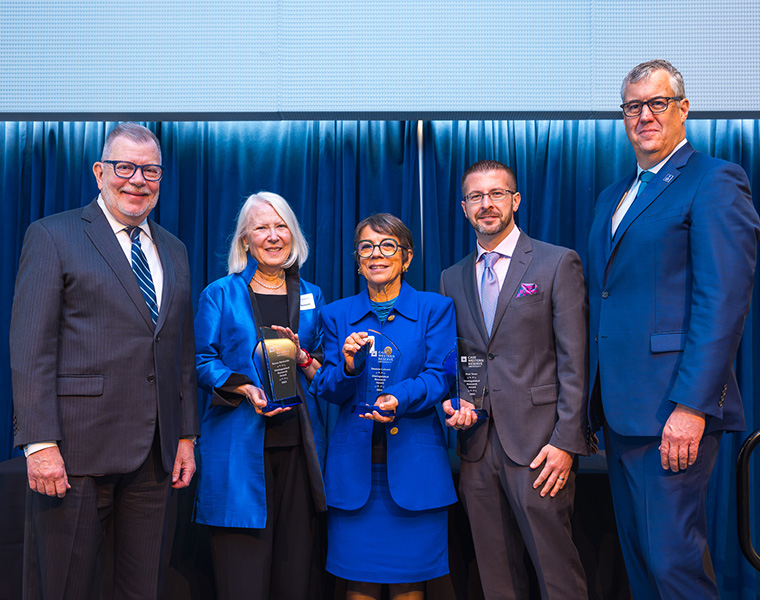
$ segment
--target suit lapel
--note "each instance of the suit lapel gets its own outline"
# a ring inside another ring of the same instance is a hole
[[[480,298],[478,291],[478,286],[476,268],[477,252],[473,252],[463,264],[463,291],[469,308],[485,347],[487,347],[489,339],[485,325],[481,307]]]
[[[108,221],[95,200],[83,210],[82,219],[87,222],[84,227],[85,233],[119,280],[127,294],[148,325],[153,329],[153,324],[150,312],[141,291],[135,275]]]
[[[492,330],[492,336],[496,331],[510,303],[517,293],[517,289],[525,274],[532,260],[530,253],[532,250],[532,245],[529,237],[521,232],[511,259],[507,274],[501,289],[494,318]]]
[[[612,218],[618,205],[621,201],[625,192],[632,184],[636,176],[635,172],[631,177],[626,180],[622,181],[611,191],[610,196],[611,200],[606,207],[599,207],[599,210],[604,211],[604,230],[602,236],[604,247],[605,264],[608,261],[612,251],[612,239],[611,234]],[[620,236],[616,236],[616,239],[620,240]]]
[[[610,251],[606,256],[607,260],[605,271],[609,270],[611,259],[617,247],[623,238],[627,229],[645,209],[649,207],[680,175],[680,170],[688,161],[694,151],[693,147],[687,142],[684,146],[679,149],[659,171],[654,178],[634,201],[621,222],[616,233],[614,240],[611,244]]]

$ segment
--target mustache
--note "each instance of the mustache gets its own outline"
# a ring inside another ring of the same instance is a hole
[[[476,215],[476,219],[490,217],[502,217],[502,213],[494,208],[490,208],[488,209],[479,211]]]

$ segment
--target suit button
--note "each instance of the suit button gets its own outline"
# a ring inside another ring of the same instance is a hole
[[[394,427],[390,429],[390,434],[392,435],[396,435],[398,432],[398,428],[396,427]]]
[[[393,321],[395,319],[395,315],[394,314],[391,314],[387,317],[387,321]]]
[[[150,375],[147,377],[147,381],[152,384],[153,383],[155,382],[155,377],[154,375]]]
[[[610,293],[606,290],[604,291],[603,291],[601,295],[603,299],[604,299],[608,298],[609,294]]]
[[[493,360],[495,357],[493,353],[489,353],[488,355],[488,359],[490,360]]]

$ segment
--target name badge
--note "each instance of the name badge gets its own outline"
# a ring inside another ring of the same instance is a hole
[[[300,310],[306,310],[315,309],[316,307],[313,294],[309,292],[308,294],[304,294],[300,296]]]

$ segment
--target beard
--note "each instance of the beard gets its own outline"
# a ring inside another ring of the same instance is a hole
[[[158,198],[158,193],[144,207],[128,205],[122,202],[118,195],[113,193],[110,189],[105,187],[100,191],[106,205],[112,213],[114,208],[119,212],[113,215],[118,221],[118,214],[133,217],[146,217],[156,206]]]
[[[507,229],[511,224],[513,220],[513,211],[510,210],[506,215],[499,214],[491,211],[483,213],[478,213],[475,218],[474,229],[480,234],[492,236],[497,235]],[[487,216],[496,217],[500,220],[494,224],[488,226],[479,220]]]

